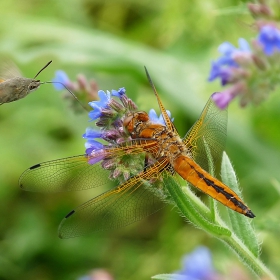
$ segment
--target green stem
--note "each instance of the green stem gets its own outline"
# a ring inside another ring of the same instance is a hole
[[[253,254],[241,241],[233,232],[230,237],[224,236],[220,236],[216,237],[218,238],[231,248],[239,257],[242,261],[244,263],[259,277],[263,277],[268,280],[277,280],[277,279],[268,268],[264,265],[262,261]]]

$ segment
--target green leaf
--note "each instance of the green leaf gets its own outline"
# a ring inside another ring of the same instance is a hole
[[[229,219],[230,217],[231,225],[232,229],[235,233],[255,256],[258,258],[260,250],[259,245],[254,228],[253,227],[250,219],[247,217],[229,209],[228,208]],[[228,157],[224,151],[222,160],[222,164],[221,173],[222,181],[232,189],[238,196],[242,198],[241,192],[238,186],[237,179],[233,168]]]
[[[173,177],[168,177],[164,178],[164,182],[165,186],[172,198],[175,204],[183,215],[185,217],[196,226],[201,228],[211,234],[217,237],[220,236],[224,236],[231,237],[231,231],[225,227],[217,224],[212,220],[209,214],[209,210],[205,205],[203,206],[202,202],[193,194],[191,196],[189,191],[189,195],[186,195],[179,184],[177,184]]]
[[[205,139],[203,139],[207,156],[208,164],[209,168],[208,172],[213,176],[215,177],[215,170],[214,166],[215,166],[211,152],[210,148]],[[211,210],[213,220],[215,220],[216,215],[218,215],[217,202],[216,200],[211,197],[209,197],[210,212]]]

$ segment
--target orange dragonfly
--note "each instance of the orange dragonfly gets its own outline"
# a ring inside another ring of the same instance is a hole
[[[214,161],[219,161],[225,144],[227,121],[227,111],[218,109],[210,97],[200,117],[182,140],[179,135],[172,121],[166,111],[146,69],[147,76],[152,86],[160,108],[165,125],[151,121],[149,116],[145,111],[128,110],[123,117],[121,123],[122,127],[130,136],[128,140],[118,143],[103,146],[99,149],[95,149],[88,154],[50,161],[34,165],[25,171],[21,176],[19,182],[21,188],[25,190],[48,192],[73,191],[89,189],[110,184],[112,175],[108,167],[110,162],[117,162],[121,165],[125,158],[130,159],[129,164],[131,169],[136,168],[136,174],[128,177],[121,183],[112,189],[86,202],[68,214],[61,223],[59,229],[59,237],[64,238],[75,237],[97,231],[112,229],[127,225],[148,216],[162,207],[159,202],[166,197],[164,185],[169,183],[167,179],[171,176],[176,179],[178,175],[202,191],[231,209],[251,218],[256,217],[239,196],[227,186],[207,172],[209,168],[206,152],[205,142],[210,150]],[[132,164],[136,157],[143,163],[137,168]],[[118,165],[113,168],[118,169]]]

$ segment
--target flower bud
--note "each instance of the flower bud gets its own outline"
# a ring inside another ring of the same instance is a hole
[[[82,74],[78,74],[77,77],[77,81],[80,89],[86,91],[87,86],[87,82],[86,77]]]
[[[268,16],[268,17],[272,16],[272,11],[267,5],[263,4],[258,4],[248,3],[247,6],[249,10],[252,14],[253,15],[257,17],[262,16]]]
[[[267,68],[267,66],[264,60],[258,56],[254,54],[253,53],[252,58],[256,66],[261,70],[266,70]]]
[[[114,110],[119,113],[120,112],[125,112],[125,110],[124,106],[115,100],[114,99],[110,99],[110,102],[108,103],[109,107],[110,107]]]

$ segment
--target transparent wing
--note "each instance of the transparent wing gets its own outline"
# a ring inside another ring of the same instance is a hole
[[[164,206],[160,202],[161,199],[153,193],[153,188],[147,185],[147,180],[154,178],[159,178],[160,173],[169,164],[166,160],[156,163],[137,175],[131,178],[121,185],[114,189],[106,192],[99,196],[88,201],[69,213],[62,221],[59,228],[59,236],[62,238],[76,237],[94,232],[122,227],[139,220],[159,210]]]
[[[106,170],[98,163],[92,165],[88,163],[89,158],[85,155],[80,155],[46,162],[34,165],[25,171],[21,176],[19,180],[19,186],[23,189],[28,191],[45,192],[54,192],[71,191],[84,190],[101,186],[108,184],[112,184],[112,181],[109,179],[110,171]],[[124,145],[110,148],[106,151],[108,157],[119,157],[125,154],[136,154],[143,153],[143,149],[148,152],[157,147],[156,143],[158,142],[138,139],[122,144]]]
[[[218,166],[220,166],[221,156],[226,144],[227,122],[227,110],[221,110],[216,106],[211,97],[210,97],[201,114],[199,119],[195,123],[185,136],[183,140],[185,144],[192,154],[193,158],[204,170],[209,171],[208,161],[204,141],[205,141],[210,149],[214,162]]]
[[[34,165],[25,171],[21,176],[19,180],[19,184],[22,189],[30,191],[43,192],[53,192],[72,191],[83,190],[100,186],[110,183],[109,176],[109,171],[102,168],[100,163],[91,166],[88,162],[88,158],[84,155],[80,155],[46,162]]]
[[[17,77],[22,77],[22,76],[21,72],[17,66],[14,62],[9,60],[4,60],[6,61],[1,62],[0,69],[0,81],[5,81],[9,79],[11,79]]]

